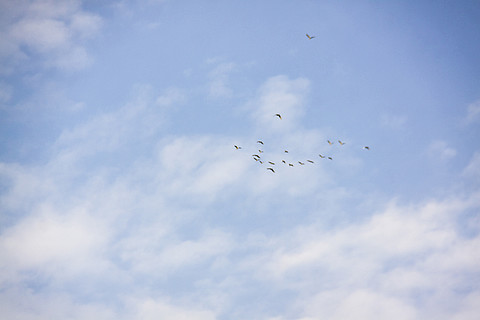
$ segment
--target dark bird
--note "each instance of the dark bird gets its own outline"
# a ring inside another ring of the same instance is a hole
[[[329,140],[327,140],[328,144],[330,145],[334,144]]]
[[[284,160],[282,160],[282,163],[286,164],[286,161]]]
[[[314,37],[315,39],[315,36],[311,36],[307,33],[306,35],[309,40],[313,39]]]
[[[340,145],[344,145],[345,143],[339,140],[338,141]]]
[[[243,148],[236,145],[233,146],[238,150],[238,149],[242,149]]]
[[[328,157],[329,160],[333,160],[332,157]]]
[[[313,163],[315,162],[311,160],[307,160],[307,162],[312,163]]]
[[[252,157],[260,159],[259,158],[261,157],[259,155],[255,154],[253,154]]]
[[[274,165],[275,165],[275,163],[271,161],[268,161],[269,164]]]
[[[291,163],[289,163],[289,166],[291,167],[295,166]]]
[[[259,149],[259,151],[258,149],[259,153],[263,153],[264,151]]]
[[[283,151],[286,153],[288,153],[288,150]]]
[[[301,165],[305,165],[306,164],[300,161],[297,162]]]
[[[259,143],[263,145],[264,143],[260,140],[258,140],[257,143]]]
[[[271,170],[274,174],[275,172],[275,170],[273,168],[269,167],[268,166],[267,170]]]
[[[363,149],[369,150],[371,149],[367,146],[364,146]]]
[[[320,154],[319,155],[320,158],[324,158],[326,157]]]
[[[281,115],[278,113],[274,115],[276,116],[280,119],[282,119]]]

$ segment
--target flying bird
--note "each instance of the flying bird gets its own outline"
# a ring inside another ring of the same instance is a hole
[[[281,115],[278,113],[274,115],[276,116],[280,119],[282,119]]]
[[[367,146],[364,146],[363,149],[369,150],[371,149]]]
[[[273,168],[269,167],[268,166],[267,170],[271,170],[274,174],[275,172],[275,170]]]
[[[309,40],[313,39],[314,37],[315,39],[315,36],[311,36],[307,33],[306,35]]]
[[[306,164],[300,161],[297,162],[301,165],[305,165]]]
[[[252,157],[260,159],[259,158],[261,157],[259,155],[255,154],[253,154]]]
[[[307,162],[312,163],[313,163],[315,162],[311,160],[307,160]]]
[[[328,144],[331,145],[334,143],[329,140],[327,140]]]
[[[288,150],[283,151],[286,153],[288,153]]]
[[[274,165],[275,165],[275,163],[271,161],[268,161],[269,164]]]
[[[282,160],[282,163],[286,164],[286,161],[284,160]]]
[[[344,145],[345,143],[339,140],[338,141],[340,145]]]
[[[263,153],[264,151],[259,149],[259,151],[258,149],[259,153]]]
[[[320,154],[319,155],[320,158],[324,158],[326,157]]]
[[[259,140],[256,142],[259,143],[263,145],[264,144],[263,141]]]
[[[328,157],[329,160],[333,160],[332,157]]]
[[[236,150],[241,149],[242,149],[242,147],[235,145],[234,144],[235,149],[238,149]]]
[[[289,166],[291,167],[295,166],[291,163],[289,163]]]

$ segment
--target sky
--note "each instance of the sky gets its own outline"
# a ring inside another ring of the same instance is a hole
[[[319,1],[151,0],[84,1],[38,0],[0,0],[0,279],[0,315],[2,319],[36,320],[75,319],[183,319],[196,320],[259,319],[264,320],[477,319],[480,312],[480,7],[479,1]]]

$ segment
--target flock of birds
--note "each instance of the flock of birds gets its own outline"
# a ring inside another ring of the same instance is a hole
[[[275,173],[274,165],[275,167],[277,162],[267,160],[260,155],[264,153],[262,149],[264,142],[261,140],[257,140],[256,143],[260,146],[257,153],[252,154],[252,159],[260,164],[265,164],[263,163],[270,165],[266,169],[274,173]],[[284,165],[288,165],[289,167],[293,167],[298,164],[298,165],[303,166],[307,164],[305,163],[313,164],[316,162],[310,159],[307,159],[303,161],[288,162],[284,159],[282,159],[281,162]],[[333,156],[318,154],[319,158],[324,159],[333,160]],[[346,143],[340,140],[337,140],[338,144],[341,146],[345,145]],[[235,150],[242,150],[242,146],[234,145]],[[330,145],[333,145],[335,142],[329,140],[325,141]],[[282,119],[281,115],[277,113],[275,115],[278,119]],[[366,150],[370,150],[370,146],[364,146],[363,149]],[[288,154],[290,152],[287,150],[283,150],[284,154]]]
[[[252,159],[260,164],[264,164],[265,163],[270,165],[265,169],[275,174],[274,166],[276,166],[276,162],[270,160],[266,160],[259,155],[264,153],[260,146],[257,153],[252,154]],[[294,167],[298,162],[298,165],[303,166],[307,163],[312,164],[316,163],[313,160],[309,159],[302,161],[297,161],[293,163],[289,161],[288,163],[284,158],[280,161],[286,166],[290,167]],[[334,160],[331,156],[319,154],[317,155],[322,159]],[[310,36],[307,32],[306,36],[310,41],[316,37],[314,36]],[[277,113],[275,115],[279,120],[283,120],[281,114]],[[256,143],[261,146],[265,143],[261,140],[257,140]],[[234,149],[238,150],[242,149],[242,146],[234,145]],[[337,140],[339,145],[343,146],[346,143],[340,140]],[[327,140],[328,145],[333,145],[335,142]],[[363,149],[366,150],[370,150],[370,146],[364,146]],[[284,150],[285,155],[289,153],[288,150]]]

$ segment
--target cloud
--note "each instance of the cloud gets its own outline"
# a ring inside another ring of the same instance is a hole
[[[228,98],[232,96],[233,92],[229,85],[229,74],[236,70],[236,65],[231,62],[222,62],[215,66],[213,70],[208,75],[209,80],[208,87],[209,96],[213,98]],[[216,63],[216,59],[208,62],[210,63]]]
[[[5,67],[0,70],[1,73],[11,73],[16,69],[20,67],[20,63],[25,63],[38,56],[45,66],[67,70],[81,69],[89,64],[90,60],[83,45],[85,40],[95,35],[100,28],[102,21],[100,17],[82,10],[80,1],[72,1],[42,0],[40,1],[5,1],[1,4],[6,20],[0,30],[4,36],[1,45],[0,58],[2,62],[8,62],[9,67]]]
[[[477,121],[480,117],[480,100],[478,100],[468,105],[467,110],[466,122],[469,123],[471,123]]]
[[[251,111],[252,117],[258,127],[267,132],[271,131],[276,133],[283,132],[289,133],[293,129],[298,129],[299,122],[305,111],[305,107],[303,104],[305,101],[305,96],[308,92],[309,86],[309,80],[301,78],[291,80],[287,77],[283,75],[279,75],[268,79],[259,90],[257,98],[248,103]],[[282,121],[274,115],[278,113],[282,116]]]
[[[448,146],[447,142],[440,140],[438,140],[431,143],[427,150],[429,155],[434,158],[443,160],[447,160],[452,158],[456,156],[457,152],[454,148]]]

